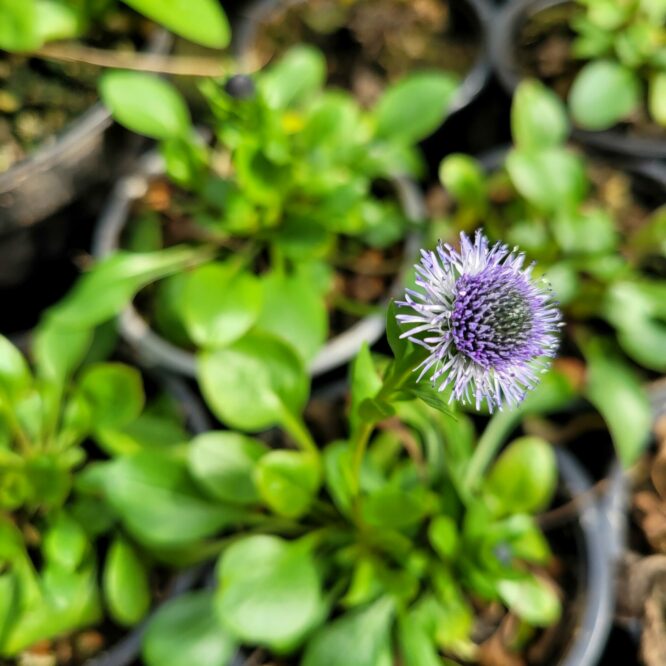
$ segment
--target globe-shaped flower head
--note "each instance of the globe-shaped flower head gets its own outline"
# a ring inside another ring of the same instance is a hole
[[[400,336],[426,348],[429,354],[417,369],[421,370],[419,380],[428,374],[440,391],[452,386],[451,399],[480,407],[484,399],[490,411],[518,405],[528,390],[536,386],[540,374],[546,370],[557,349],[561,316],[547,283],[532,276],[533,264],[524,268],[525,255],[498,243],[490,247],[486,237],[478,230],[473,242],[464,234],[460,235],[460,252],[447,244],[440,244],[435,252],[423,250],[421,262],[416,266],[417,274],[416,284],[422,291],[408,289],[404,300],[396,305],[411,309],[412,313],[396,315],[399,323],[414,325]]]

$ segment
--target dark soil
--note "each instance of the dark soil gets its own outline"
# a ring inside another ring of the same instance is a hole
[[[532,16],[520,28],[517,40],[518,48],[518,62],[525,75],[540,78],[565,101],[576,76],[587,61],[574,58],[571,52],[571,47],[576,35],[569,27],[569,21],[578,9],[573,2],[542,11]],[[634,115],[615,127],[621,131],[630,135],[646,137],[664,138],[664,128],[649,119],[646,96],[644,104]]]
[[[56,134],[72,120],[92,106],[97,100],[96,88],[100,73],[100,68],[84,64],[59,62],[0,51],[0,173],[7,170],[15,163],[23,159],[45,141],[54,140]],[[127,12],[114,12],[106,17],[101,23],[93,27],[85,43],[91,46],[122,51],[134,51],[145,44],[152,25],[137,15]]]
[[[255,58],[260,62],[266,62],[298,42],[312,43],[326,53],[331,84],[351,90],[363,105],[372,105],[387,84],[410,72],[420,69],[443,69],[464,76],[471,68],[479,52],[478,30],[459,2],[438,0],[351,0],[347,2],[336,0],[303,0],[291,3],[282,3],[262,16],[256,28],[256,37],[252,46]]]

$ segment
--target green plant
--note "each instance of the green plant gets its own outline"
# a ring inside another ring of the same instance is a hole
[[[571,26],[577,34],[572,46],[573,56],[587,61],[576,77],[569,95],[570,110],[576,123],[585,129],[602,130],[611,127],[639,110],[646,99],[649,116],[657,124],[666,127],[666,4],[659,0],[578,0],[583,10],[572,19]]]
[[[120,3],[114,0],[0,0],[0,49],[17,52],[34,52],[46,43],[58,40],[79,39],[85,36],[91,25],[106,13],[118,7]],[[124,0],[124,4],[177,34],[199,44],[222,49],[228,45],[230,37],[229,26],[224,12],[215,0]]]
[[[21,353],[5,338],[0,336],[0,655],[11,658],[38,642],[68,634],[95,624],[106,616],[121,626],[138,623],[150,609],[153,595],[149,575],[155,564],[118,523],[116,514],[95,487],[95,469],[101,459],[157,450],[175,452],[190,438],[174,403],[165,396],[155,396],[147,405],[142,378],[136,368],[103,360],[116,338],[108,327],[93,334],[91,329],[68,330],[49,320],[37,329],[33,347],[34,371]],[[110,543],[105,556],[103,543]]]
[[[163,606],[150,621],[142,653],[148,666],[190,663],[226,664],[238,646],[262,646],[278,656],[300,654],[299,664],[348,666],[350,653],[358,666],[389,663],[397,653],[406,666],[452,663],[445,657],[473,659],[477,650],[471,634],[478,606],[499,602],[518,618],[515,646],[518,650],[533,638],[537,629],[557,622],[561,611],[556,589],[544,571],[551,551],[533,516],[551,503],[558,475],[553,451],[545,441],[530,436],[513,440],[494,463],[495,454],[523,414],[556,408],[572,396],[566,378],[554,375],[516,411],[498,413],[477,442],[472,421],[462,413],[447,409],[440,393],[429,382],[419,383],[414,368],[424,359],[425,351],[401,338],[392,308],[388,320],[388,333],[396,359],[374,358],[364,346],[351,368],[351,401],[344,434],[319,450],[307,429],[298,437],[283,439],[297,448],[268,448],[262,441],[232,432],[208,433],[194,441],[186,460],[177,462],[201,495],[254,515],[239,521],[218,544],[217,588],[189,593]],[[287,403],[287,388],[279,386],[280,376],[262,377],[248,387],[256,367],[249,362],[247,374],[218,370],[228,393],[248,394],[264,382]],[[148,460],[131,458],[107,466],[125,465],[124,477],[139,473]],[[134,521],[139,498],[125,504],[115,500],[123,521]],[[147,495],[158,502],[165,482],[156,476]],[[156,467],[175,465],[164,453],[150,462]],[[105,486],[112,497],[120,472]],[[236,426],[248,425],[239,414]]]
[[[276,336],[287,342],[305,363],[311,363],[328,335],[328,305],[333,294],[334,266],[343,274],[368,247],[386,251],[402,243],[411,226],[395,192],[395,176],[420,174],[421,160],[414,145],[440,124],[457,85],[449,75],[433,72],[417,73],[389,87],[373,109],[365,110],[345,91],[324,89],[326,67],[322,53],[300,45],[252,79],[235,76],[224,85],[208,80],[202,87],[214,117],[212,146],[205,143],[194,130],[184,101],[169,84],[129,72],[110,72],[101,81],[102,97],[118,121],[133,130],[159,140],[171,188],[169,214],[163,218],[150,210],[131,219],[126,236],[126,248],[157,253],[170,244],[173,234],[197,246],[209,247],[212,257],[206,265],[163,281],[150,295],[148,313],[158,331],[177,344],[199,350],[201,374],[219,350],[242,340],[247,331]],[[356,316],[376,310],[377,301],[360,303],[338,292],[333,306]]]
[[[514,144],[500,169],[488,174],[480,163],[467,155],[453,155],[442,160],[439,178],[456,203],[452,213],[436,229],[445,237],[482,224],[490,237],[521,245],[530,259],[537,260],[553,286],[567,322],[565,352],[584,356],[588,371],[582,393],[597,407],[607,421],[622,460],[627,464],[634,460],[647,440],[651,421],[649,405],[639,383],[636,366],[659,372],[666,370],[666,279],[648,268],[655,258],[666,257],[665,235],[666,213],[663,207],[651,213],[641,212],[640,225],[620,225],[620,216],[636,214],[636,206],[625,178],[616,174],[606,187],[627,200],[615,212],[601,191],[607,172],[595,173],[594,164],[564,144],[568,131],[565,109],[555,94],[536,81],[526,81],[517,89],[511,115]]]

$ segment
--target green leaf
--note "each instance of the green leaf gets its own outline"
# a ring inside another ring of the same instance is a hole
[[[159,455],[154,452],[140,452],[134,456],[121,458],[105,465],[103,475],[105,495],[127,528],[137,540],[151,546],[178,546],[210,536],[222,529],[238,522],[244,514],[238,509],[218,503],[213,503],[202,496],[191,480],[184,464],[165,455]]]
[[[398,529],[409,527],[418,524],[425,516],[427,508],[424,504],[424,495],[411,491],[407,491],[387,486],[363,498],[362,505],[362,511],[364,519],[368,524],[379,527]]]
[[[302,542],[289,542],[274,536],[258,535],[244,538],[231,545],[221,557],[218,570],[219,584],[216,599],[216,610],[225,628],[241,642],[265,646],[278,651],[285,651],[297,646],[304,637],[320,620],[323,608],[322,593],[318,570],[311,551]]]
[[[319,90],[323,86],[326,76],[326,62],[322,53],[315,48],[307,45],[299,45],[291,48],[274,64],[264,73],[259,82],[267,102],[272,107],[282,109],[302,102]]]
[[[100,78],[99,87],[101,98],[117,122],[134,132],[154,139],[163,140],[188,136],[192,130],[190,115],[185,101],[177,89],[165,80],[151,74],[119,70],[105,72]]]
[[[408,143],[415,143],[425,138],[437,129],[447,116],[449,108],[458,87],[458,81],[452,76],[442,72],[431,71],[414,73],[404,78],[386,90],[377,104],[375,111],[377,136]]]
[[[228,20],[217,0],[123,0],[127,5],[173,32],[193,42],[212,48],[225,48],[229,43],[231,35]]]
[[[662,282],[634,282],[624,281],[614,283],[606,293],[603,305],[603,313],[607,320],[617,328],[618,340],[624,351],[637,362],[645,367],[661,372],[666,371],[666,285]]]
[[[456,523],[451,517],[444,515],[437,515],[430,523],[428,529],[428,538],[433,548],[442,559],[449,561],[455,558],[459,549],[460,544],[460,540]]]
[[[526,573],[518,578],[501,580],[497,584],[498,590],[503,602],[508,606],[511,611],[533,626],[546,627],[551,626],[559,620],[561,613],[561,605],[558,597],[551,584],[540,578]]]
[[[361,120],[361,112],[358,104],[352,95],[346,91],[331,89],[327,89],[317,98],[308,114],[307,120],[302,135],[305,145],[314,146],[321,150],[331,154],[331,161],[343,160],[352,156],[355,149],[359,142],[365,140],[366,130]]]
[[[60,512],[50,527],[44,538],[43,553],[48,560],[58,564],[68,570],[73,571],[79,566],[87,550],[88,542],[85,531],[77,521],[65,512]]]
[[[590,254],[600,254],[606,252],[613,252],[617,244],[617,234],[611,213],[601,208],[588,208],[584,210],[564,210],[553,218],[552,227],[557,242],[567,255]]]
[[[556,459],[551,444],[537,437],[523,437],[513,441],[502,453],[489,472],[484,485],[484,497],[499,515],[510,515],[514,513],[535,513],[547,507],[551,501],[556,488],[558,475]]]
[[[32,385],[32,378],[26,361],[20,351],[5,337],[0,334],[0,396],[13,401],[19,398]]]
[[[4,642],[4,638],[11,624],[16,619],[18,608],[18,582],[15,575],[10,570],[0,574],[0,647]]]
[[[343,513],[349,515],[352,505],[352,491],[353,483],[351,479],[352,457],[348,441],[338,441],[330,444],[324,449],[323,461],[324,465],[324,474],[326,486],[337,508]]]
[[[506,166],[512,181],[519,193],[534,205],[547,212],[561,211],[565,208],[578,205],[585,198],[588,188],[588,183],[582,158],[563,148],[555,147],[535,152],[527,152],[515,149],[507,155]]]
[[[22,0],[18,2],[14,0],[0,0],[0,49],[11,51],[31,51],[41,46],[41,41],[37,29],[36,4],[35,0]]]
[[[190,336],[198,345],[206,347],[225,346],[235,341],[248,331],[257,320],[262,304],[262,285],[255,276],[246,272],[238,272],[235,266],[216,263],[212,263],[200,267],[190,274],[184,290],[183,311],[184,321]]]
[[[298,518],[307,513],[321,483],[320,469],[316,460],[310,455],[296,451],[276,450],[268,453],[260,459],[256,467],[254,478],[261,497],[271,510],[280,515],[291,518]]]
[[[93,340],[93,330],[88,328],[75,328],[61,325],[58,321],[52,317],[46,316],[40,323],[34,334],[33,352],[37,369],[41,375],[62,383],[79,365],[83,360]]]
[[[442,666],[442,660],[438,652],[435,644],[428,634],[415,618],[409,615],[406,615],[400,618],[398,627],[399,629],[398,637],[400,646],[400,652],[405,666]]]
[[[57,458],[52,454],[44,454],[30,458],[26,463],[25,473],[31,487],[30,498],[41,507],[54,508],[62,505],[70,491],[72,480],[71,473],[61,465],[62,461]]]
[[[485,175],[479,162],[470,156],[463,154],[451,154],[442,160],[439,167],[439,179],[445,189],[449,191],[459,204],[472,207],[476,210],[482,210],[487,201],[487,187]]]
[[[394,612],[393,602],[389,597],[384,597],[368,607],[357,611],[347,613],[325,625],[315,633],[308,642],[301,664],[305,666],[349,666],[349,659],[352,654],[354,666],[382,666],[385,654],[390,651],[390,627]]]
[[[511,109],[511,126],[514,143],[519,149],[529,151],[539,151],[545,148],[560,145],[565,141],[569,130],[569,125],[565,107],[557,95],[538,80],[525,80],[520,83],[515,92]]]
[[[582,347],[588,368],[585,395],[598,410],[606,421],[622,464],[626,467],[630,466],[643,451],[649,440],[652,418],[649,400],[642,385],[630,367],[600,339],[593,339]]]
[[[59,0],[36,0],[35,29],[41,43],[58,40],[72,39],[80,36],[87,26],[87,16],[83,16],[84,12],[78,7],[74,7]]]
[[[209,406],[222,421],[235,428],[251,431],[259,431],[283,422],[285,411],[298,414],[307,400],[309,382],[301,361],[291,347],[274,337],[256,332],[248,334],[228,348],[204,352],[200,355],[198,372],[201,389]]]
[[[49,316],[57,319],[57,324],[74,328],[93,327],[106,321],[118,314],[129,304],[135,293],[148,284],[154,281],[184,269],[197,260],[202,253],[183,246],[176,246],[159,252],[147,253],[138,253],[118,251],[111,256],[103,260],[80,278],[67,296],[49,311]]]
[[[469,640],[474,624],[474,613],[472,607],[464,596],[457,580],[449,569],[441,566],[434,569],[432,577],[432,581],[436,594],[435,604],[429,610],[432,615],[433,624],[432,629],[436,641],[443,649],[457,648],[462,642]]]
[[[300,275],[288,276],[274,272],[264,276],[262,282],[264,296],[263,305],[256,327],[288,342],[300,356],[305,364],[309,364],[314,358],[325,342],[328,329],[328,316],[325,299],[315,284]]]
[[[666,72],[657,72],[652,77],[649,83],[648,105],[650,114],[654,121],[663,127],[666,127]]]
[[[147,666],[183,666],[187,664],[204,666],[228,666],[236,650],[236,643],[223,629],[215,616],[212,593],[208,589],[184,594],[170,601],[159,608],[148,624],[143,641],[142,656]]]
[[[188,449],[188,461],[189,469],[195,481],[208,493],[215,498],[237,504],[250,504],[258,502],[259,496],[253,477],[258,461],[266,454],[267,448],[262,442],[234,432],[208,432],[195,437],[190,443]]]
[[[636,74],[619,63],[608,60],[595,60],[585,65],[578,74],[570,91],[568,100],[573,120],[581,127],[591,130],[603,130],[611,127],[628,116],[635,109],[639,106],[641,98],[641,84]]]
[[[357,431],[365,422],[360,412],[361,405],[367,400],[377,395],[382,385],[382,381],[374,365],[368,344],[364,342],[352,363],[350,374],[351,378],[351,405],[349,419],[353,438]]]
[[[161,415],[147,413],[143,413],[136,419],[121,427],[106,428],[98,429],[94,435],[95,440],[100,447],[112,456],[131,455],[143,450],[155,450],[159,452],[184,443],[189,439],[189,434],[177,423]]]
[[[141,374],[137,369],[120,363],[101,363],[87,367],[81,376],[78,388],[90,407],[93,425],[96,429],[124,426],[138,417],[143,408],[145,399]]]
[[[124,539],[117,537],[110,546],[106,559],[103,576],[103,585],[105,600],[111,617],[120,624],[127,626],[131,626],[139,622],[149,610],[151,599],[148,576],[145,564],[133,547]]]
[[[347,608],[364,605],[376,599],[382,592],[384,588],[381,579],[381,575],[380,566],[376,558],[369,556],[362,556],[354,561],[350,582],[345,594],[340,600],[340,604]]]
[[[24,595],[26,582],[24,569],[19,580],[21,599],[21,612],[15,617],[9,628],[2,647],[3,655],[14,656],[32,646],[36,643],[70,633],[83,627],[94,625],[101,620],[101,613],[95,567],[91,564],[78,571],[70,571],[54,564],[43,568],[39,579],[33,579],[32,585],[36,585],[33,595]],[[17,567],[13,570],[18,574]]]
[[[406,338],[400,338],[403,331],[397,321],[396,316],[400,311],[396,304],[395,300],[391,300],[386,312],[386,333],[390,348],[396,360],[400,359],[407,354],[410,344]]]

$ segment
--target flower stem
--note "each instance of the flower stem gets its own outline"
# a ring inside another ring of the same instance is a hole
[[[463,485],[466,491],[471,492],[475,490],[484,474],[506,438],[516,425],[520,417],[520,411],[509,411],[497,412],[489,421],[472,456],[466,471]]]
[[[361,425],[351,442],[353,451],[352,459],[351,488],[352,497],[357,497],[360,492],[360,481],[362,465],[369,441],[371,435],[377,422],[372,421],[368,421],[361,424]],[[400,371],[395,370],[396,366],[395,362],[390,365],[383,383],[380,389],[374,399],[380,401],[388,400],[393,392],[399,389],[414,369],[410,366],[406,366]]]

